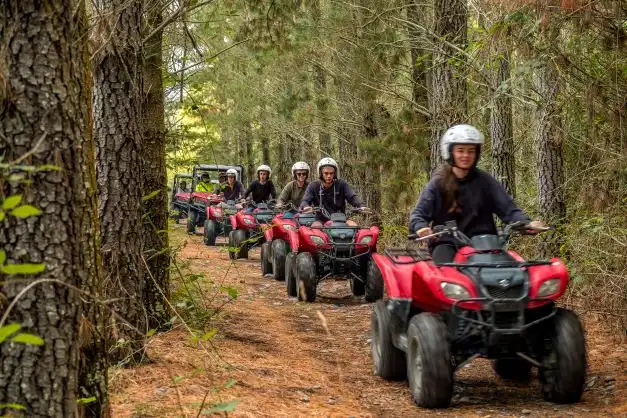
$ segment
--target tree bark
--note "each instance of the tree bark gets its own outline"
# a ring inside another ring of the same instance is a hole
[[[515,162],[514,155],[512,102],[510,96],[510,61],[509,50],[505,39],[496,39],[496,61],[493,65],[491,97],[492,103],[490,115],[491,146],[490,151],[492,173],[497,180],[501,182],[507,191],[512,197],[516,197]]]
[[[93,62],[94,91],[93,95],[94,111],[94,131],[96,142],[96,169],[98,181],[99,209],[101,233],[103,272],[109,298],[116,300],[111,305],[116,313],[113,339],[118,342],[112,356],[116,361],[132,355],[134,362],[143,354],[141,350],[147,328],[146,311],[142,301],[145,294],[145,269],[142,259],[144,246],[142,220],[142,197],[144,193],[142,156],[145,151],[142,139],[143,65],[141,29],[142,13],[142,3],[138,0],[96,0],[95,5],[97,21],[94,33],[101,37]]]
[[[432,130],[431,143],[431,171],[438,167],[442,161],[439,150],[439,144],[442,134],[450,127],[455,124],[467,122],[467,86],[464,69],[465,57],[460,51],[465,49],[467,40],[467,0],[434,0],[434,33],[437,38],[433,54],[431,77],[431,95],[429,103],[431,111]]]
[[[169,294],[169,247],[167,230],[168,226],[167,211],[167,176],[165,158],[165,134],[164,95],[162,75],[162,31],[158,31],[152,38],[148,39],[145,45],[144,78],[144,115],[143,122],[144,170],[143,184],[145,193],[160,192],[156,196],[145,201],[144,208],[146,215],[144,228],[145,246],[145,255],[150,273],[146,279],[145,297],[144,302],[146,306],[150,328],[156,328],[168,321],[170,315],[166,300]],[[152,2],[147,14],[147,22],[146,31],[151,32],[162,23],[162,0]]]
[[[243,141],[245,149],[246,159],[247,176],[247,180],[248,184],[257,179],[256,178],[255,172],[256,166],[254,166],[253,138],[252,129],[250,125],[250,122],[246,122],[242,132],[243,136]]]
[[[4,198],[21,194],[23,204],[36,205],[43,213],[23,219],[8,215],[0,225],[0,241],[7,256],[4,264],[42,263],[46,270],[36,275],[2,275],[0,316],[7,314],[8,303],[16,303],[8,314],[7,323],[20,323],[23,331],[38,335],[46,341],[43,347],[4,341],[0,348],[0,404],[14,403],[25,406],[26,417],[108,416],[106,360],[106,347],[102,332],[101,286],[95,177],[90,108],[90,87],[84,3],[74,2],[37,3],[7,0],[0,4],[0,141],[0,155],[12,166],[12,179],[7,180],[7,171],[0,176],[0,195]],[[97,399],[80,412],[76,400],[85,397],[84,393]],[[20,165],[36,167],[57,166],[58,170],[25,171]]]
[[[324,128],[327,124],[328,104],[327,79],[323,66],[321,64],[324,60],[323,48],[318,48],[313,51],[313,55],[316,62],[313,66],[315,99],[317,113],[316,118],[318,122],[318,140],[320,152],[319,158],[327,156],[333,157],[333,152],[331,140],[331,136],[328,130]],[[322,16],[321,2],[318,0],[311,3],[311,16],[315,28],[319,28]]]

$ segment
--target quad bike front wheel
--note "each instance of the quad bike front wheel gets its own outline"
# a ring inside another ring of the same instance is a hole
[[[204,223],[203,242],[204,240],[205,245],[210,246],[215,246],[217,236],[216,229],[216,222],[213,220],[207,219]]]
[[[236,259],[236,255],[234,251],[233,250],[235,246],[234,245],[234,230],[233,230],[229,233],[228,240],[228,248],[229,258],[233,260]]]
[[[262,275],[264,276],[268,274],[272,274],[272,265],[270,262],[269,258],[270,246],[271,242],[264,242],[261,246],[260,256],[261,262],[261,267]]]
[[[387,380],[405,380],[407,372],[406,356],[404,352],[393,345],[391,332],[391,314],[387,309],[385,301],[381,300],[376,303],[371,316],[371,339],[372,337],[371,349],[373,364],[373,371],[376,376],[380,376]]]
[[[584,332],[581,322],[575,313],[566,309],[558,308],[556,314],[546,328],[545,344],[543,356],[543,366],[539,372],[543,395],[546,400],[558,403],[571,403],[578,402],[581,398],[584,388],[587,364]]]
[[[232,232],[232,244],[228,245],[234,249],[234,259],[238,259],[242,258],[247,259],[248,257],[248,250],[247,243],[245,242],[247,238],[244,230],[237,229]]]
[[[272,240],[271,247],[272,245],[272,254],[273,276],[275,280],[280,281],[285,281],[285,267],[287,251],[287,247],[286,242],[280,239]]]
[[[297,291],[297,286],[296,263],[296,254],[292,252],[289,252],[286,257],[285,264],[285,277],[286,287],[287,293],[289,297],[294,297],[298,296]]]
[[[301,253],[296,257],[297,269],[296,267],[297,275],[297,293],[299,301],[314,302],[317,295],[317,278],[315,261],[313,259],[310,253],[304,252],[306,253]]]
[[[374,260],[371,259],[368,264],[367,271],[365,289],[365,300],[368,302],[374,302],[383,298],[384,294],[384,285],[382,276],[380,271]]]
[[[411,319],[408,330],[408,378],[411,391],[415,402],[418,406],[428,408],[438,408],[447,407],[450,403],[453,392],[453,369],[451,359],[451,352],[450,341],[447,327],[438,315],[431,313],[420,313]]]

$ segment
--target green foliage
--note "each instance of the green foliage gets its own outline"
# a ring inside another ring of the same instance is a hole
[[[214,414],[220,412],[233,412],[240,401],[238,400],[233,400],[226,403],[221,403],[215,404],[211,407],[202,411],[200,415],[209,415]]]
[[[31,345],[40,346],[44,345],[44,340],[37,336],[29,333],[20,333],[13,335],[16,333],[22,328],[20,324],[13,323],[0,327],[0,344],[4,343],[10,336],[10,342],[21,343]]]

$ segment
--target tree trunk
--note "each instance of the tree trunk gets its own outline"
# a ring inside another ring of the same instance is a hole
[[[254,162],[253,141],[252,128],[251,130],[250,122],[246,122],[243,131],[243,142],[245,147],[246,159],[247,177],[247,181],[249,184],[256,179]]]
[[[127,356],[134,356],[136,361],[142,354],[141,350],[147,328],[145,308],[141,302],[145,294],[145,268],[143,261],[142,197],[144,193],[142,156],[144,152],[142,140],[141,108],[144,97],[142,90],[142,42],[141,33],[142,3],[138,0],[96,0],[95,7],[97,22],[94,33],[99,35],[103,45],[97,45],[97,53],[93,60],[94,94],[94,131],[96,142],[96,169],[98,181],[99,211],[101,226],[101,249],[104,277],[107,287],[108,297],[116,301],[111,304],[116,314],[113,339],[118,342],[112,358],[119,361]]]
[[[536,88],[540,97],[538,109],[535,143],[538,161],[538,174],[537,178],[539,203],[538,209],[545,219],[554,222],[559,222],[564,218],[566,210],[565,199],[563,191],[563,143],[560,111],[557,102],[560,85],[558,70],[553,59],[543,59],[544,64],[538,71],[536,79]],[[556,36],[550,36],[551,42],[555,42]]]
[[[276,163],[273,169],[273,173],[272,178],[278,192],[280,192],[281,188],[286,182],[287,177],[287,173],[291,166],[288,161],[288,157],[286,152],[287,144],[283,141],[279,140],[275,141],[276,153]]]
[[[431,171],[438,167],[442,162],[439,150],[439,142],[444,131],[455,124],[467,122],[467,87],[464,68],[465,57],[458,49],[465,50],[467,38],[467,0],[434,0],[434,34],[437,38],[435,43],[432,62],[431,93],[429,104],[431,111],[432,130],[431,143]]]
[[[429,90],[431,74],[430,70],[431,58],[425,47],[426,36],[417,26],[429,29],[433,10],[426,5],[414,0],[407,7],[407,20],[415,24],[408,26],[408,33],[410,37],[410,48],[412,67],[412,98],[413,102],[412,109],[411,134],[413,144],[409,145],[421,154],[420,169],[430,175],[430,155],[429,150],[430,136],[429,129],[430,119],[427,114],[429,103]],[[410,173],[414,170],[404,168],[414,177],[416,172]],[[416,162],[410,160],[407,164],[407,168]],[[408,153],[408,157],[413,160],[414,156]],[[401,197],[403,192],[395,195]]]
[[[164,96],[162,74],[162,31],[158,31],[154,36],[147,40],[146,45],[144,67],[144,91],[145,95],[143,124],[144,170],[143,185],[145,193],[160,192],[156,196],[145,201],[144,208],[147,215],[144,222],[145,254],[150,272],[146,278],[145,297],[144,301],[148,315],[149,327],[156,328],[168,321],[170,316],[166,300],[169,294],[169,258],[167,229],[168,225],[167,212],[167,176],[165,160],[165,139]],[[151,32],[162,23],[162,0],[152,3],[148,13],[147,32]]]
[[[327,156],[333,157],[333,152],[331,140],[331,135],[325,127],[327,126],[328,104],[327,80],[325,72],[321,63],[324,62],[324,48],[316,48],[313,52],[314,59],[316,62],[313,66],[315,100],[317,112],[316,116],[318,127],[318,139],[320,154],[320,158]],[[322,17],[321,1],[318,0],[311,3],[311,17],[315,28],[319,28]]]
[[[0,347],[0,404],[14,403],[25,407],[24,415],[31,417],[108,416],[106,360],[106,348],[102,333],[101,292],[97,212],[90,107],[89,55],[87,51],[85,11],[83,2],[55,2],[51,4],[5,0],[0,7],[0,153],[13,169],[10,181],[6,171],[0,174],[0,197],[22,196],[21,204],[29,204],[39,208],[42,214],[24,219],[7,214],[0,224],[0,241],[6,258],[2,265],[28,263],[43,264],[45,270],[37,274],[2,274],[0,316],[8,315],[5,323],[20,323],[22,331],[38,335],[46,341],[43,346],[4,342]],[[77,399],[85,397],[84,392],[97,399],[87,408],[78,412]],[[56,166],[59,170],[26,171],[24,165],[33,167]],[[8,313],[8,304],[16,302]]]
[[[497,62],[493,63],[492,78],[492,89],[491,93],[492,103],[490,117],[491,144],[490,151],[492,173],[497,180],[501,182],[507,191],[512,197],[516,197],[515,167],[513,133],[513,121],[512,104],[510,96],[510,72],[509,51],[504,39],[497,39],[496,58]]]

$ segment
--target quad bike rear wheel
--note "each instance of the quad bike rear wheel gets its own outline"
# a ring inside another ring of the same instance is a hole
[[[376,376],[380,376],[387,380],[405,380],[407,373],[407,369],[406,356],[404,352],[394,346],[392,342],[391,327],[390,323],[391,319],[391,314],[387,309],[385,301],[381,300],[376,303],[371,316],[371,328],[372,336],[371,348],[373,364],[373,371]]]
[[[523,383],[529,382],[531,379],[531,364],[527,361],[522,359],[498,359],[492,362],[493,369],[497,375],[506,380]]]
[[[558,308],[556,314],[546,328],[547,335],[545,336],[546,344],[542,362],[544,367],[540,369],[539,375],[542,386],[543,395],[546,400],[558,403],[573,403],[580,400],[584,389],[587,363],[584,332],[581,322],[575,313],[566,309]]]
[[[272,245],[272,260],[273,276],[275,280],[280,281],[285,280],[285,268],[287,249],[286,242],[280,239],[272,240],[271,247]]]
[[[203,242],[204,240],[205,245],[210,246],[215,246],[217,234],[216,231],[216,222],[213,220],[207,219],[204,223]]]
[[[235,229],[232,234],[232,243],[231,247],[238,249],[234,253],[234,258],[237,259],[243,258],[246,259],[248,258],[248,249],[246,241],[246,231],[239,229]]]
[[[447,327],[438,315],[431,313],[420,313],[411,319],[408,330],[408,378],[410,387],[414,400],[418,406],[428,408],[438,408],[447,407],[450,403],[453,392],[453,369],[451,359],[451,352],[450,341]]]
[[[368,264],[366,279],[365,292],[365,300],[368,302],[374,302],[378,300],[383,298],[384,294],[384,285],[381,273],[379,269],[374,260],[370,260]]]
[[[310,253],[304,252],[306,253],[301,253],[296,257],[297,269],[296,267],[297,275],[297,293],[299,301],[314,302],[317,295],[317,275],[315,262]]]
[[[297,291],[297,286],[296,263],[296,254],[292,252],[289,252],[286,257],[285,266],[285,277],[286,287],[287,293],[289,297],[294,297],[298,296]]]
[[[261,250],[260,254],[262,275],[264,276],[268,274],[272,274],[272,264],[270,263],[269,256],[271,242],[264,242],[261,246]]]

